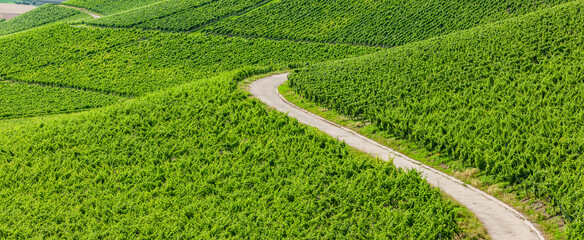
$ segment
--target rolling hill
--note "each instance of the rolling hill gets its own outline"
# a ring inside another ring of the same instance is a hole
[[[92,19],[80,10],[49,4],[0,24],[0,136],[0,238],[364,238],[399,239],[486,238],[464,222],[473,220],[461,208],[426,182],[419,173],[405,171],[355,151],[336,140],[266,107],[243,90],[243,79],[271,72],[292,71],[290,85],[306,99],[354,118],[364,118],[389,135],[416,144],[442,156],[441,161],[449,167],[460,169],[477,168],[483,182],[504,187],[518,199],[537,199],[549,204],[542,210],[562,217],[567,232],[547,233],[553,237],[575,239],[584,234],[583,119],[581,103],[584,55],[582,1],[550,0],[397,1],[235,0],[69,0],[63,4],[100,13],[104,18]]]
[[[363,116],[398,138],[407,139],[447,157],[448,162],[479,168],[487,181],[508,183],[521,195],[545,199],[555,206],[555,211],[563,215],[573,236],[581,235],[584,212],[583,166],[584,143],[582,98],[584,42],[582,38],[584,21],[584,3],[577,1],[524,16],[433,39],[410,44],[362,57],[317,65],[296,72],[291,78],[291,85],[305,97],[351,116]]]

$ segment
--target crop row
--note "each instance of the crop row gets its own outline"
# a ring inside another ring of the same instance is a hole
[[[187,11],[213,1],[211,0],[176,0],[172,1],[164,1],[122,12],[92,21],[88,22],[88,24],[95,25],[113,27],[132,27],[144,22],[151,21],[181,12]]]
[[[511,0],[507,1],[489,0],[459,0],[451,1],[437,0],[423,1],[405,0],[358,1],[350,0],[327,1],[313,0],[286,0],[282,1],[274,1],[264,7],[256,9],[240,17],[225,20],[206,28],[207,32],[230,35],[252,37],[265,37],[273,39],[287,39],[322,42],[348,43],[353,44],[383,46],[396,46],[429,38],[499,20],[520,15],[529,12],[569,1],[563,0],[540,1],[536,0]]]
[[[263,0],[193,0],[189,1],[183,0],[177,0],[162,2],[144,7],[135,9],[131,11],[121,12],[115,15],[88,22],[88,24],[110,27],[133,27],[145,29],[150,29],[172,31],[188,31],[205,25],[224,18],[261,5],[269,1]]]
[[[374,48],[308,43],[297,43],[289,41],[274,41],[263,39],[228,38],[221,36],[206,36],[199,33],[184,34],[151,32],[134,30],[77,28],[64,25],[58,25],[45,28],[0,41],[0,48],[7,49],[0,62],[1,69],[5,69],[4,78],[27,82],[86,89],[108,93],[117,93],[123,95],[140,95],[227,71],[232,71],[248,66],[281,66],[289,64],[316,62],[366,54],[379,50]],[[69,36],[66,38],[46,42],[46,35]],[[43,56],[39,64],[39,55]]]
[[[461,163],[478,168],[494,182],[506,182],[522,195],[544,199],[557,207],[553,210],[563,215],[573,236],[583,236],[584,230],[584,139],[584,40],[581,36],[584,32],[584,3],[577,1],[534,14],[493,25],[392,49],[360,58],[318,65],[296,73],[291,76],[291,85],[305,97],[353,116],[363,116],[395,136],[412,141]]]
[[[122,0],[124,1],[116,0],[68,0],[62,4],[83,8],[99,13],[108,15],[116,13],[121,11],[128,10],[151,4],[164,1],[165,0]]]
[[[354,153],[345,145],[280,113],[268,110],[259,101],[251,99],[231,82],[231,74],[218,77],[160,92],[111,107],[80,114],[73,117],[50,119],[41,123],[29,123],[14,129],[0,129],[0,199],[2,236],[10,238],[64,237],[69,238],[173,238],[182,239],[233,238],[270,239],[293,238],[323,239],[340,238],[426,239],[451,238],[457,233],[454,206],[442,197],[439,190],[431,188],[418,173],[398,170],[390,163],[380,162],[367,156]]]
[[[99,107],[119,102],[122,98],[114,96],[97,93],[71,89],[66,89],[33,85],[15,83],[11,83],[7,81],[0,81],[0,109],[0,120],[4,119],[44,115],[48,114],[65,113],[80,111],[90,108]]]
[[[0,36],[9,34],[25,30],[35,27],[54,22],[67,18],[84,14],[77,10],[63,7],[60,7],[55,4],[45,4],[45,5],[18,16],[8,21],[0,21]]]

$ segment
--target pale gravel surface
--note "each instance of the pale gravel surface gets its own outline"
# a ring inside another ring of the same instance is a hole
[[[29,11],[36,8],[35,6],[27,5],[12,4],[4,3],[0,3],[0,18],[9,19],[13,18],[19,15]]]
[[[331,122],[298,107],[285,100],[278,92],[277,88],[287,80],[288,74],[280,74],[260,79],[250,85],[249,90],[252,94],[267,105],[296,119],[301,123],[315,127],[340,141],[344,141],[348,145],[386,161],[393,159],[394,166],[405,169],[414,169],[422,173],[428,182],[432,185],[439,188],[475,214],[485,227],[492,238],[496,240],[545,239],[533,224],[526,219],[522,214],[506,204],[482,191],[467,185],[457,179],[423,164],[404,155],[356,133],[351,130]]]

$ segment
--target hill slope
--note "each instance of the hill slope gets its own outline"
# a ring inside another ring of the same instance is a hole
[[[297,43],[289,41],[276,41],[261,39],[227,38],[222,36],[208,36],[198,33],[182,34],[120,29],[84,28],[72,27],[60,24],[6,39],[0,39],[0,47],[5,55],[0,61],[0,77],[16,81],[69,87],[99,92],[130,96],[139,95],[226,72],[250,66],[273,66],[277,68],[292,64],[303,64],[345,58],[374,52],[380,49],[342,45],[332,45],[313,43]]]
[[[330,1],[310,0],[280,0],[272,1],[264,7],[255,9],[247,14],[222,21],[206,29],[207,32],[230,35],[254,37],[265,37],[273,39],[288,39],[309,41],[345,43],[365,45],[386,46],[390,47],[418,41],[460,30],[520,15],[570,1],[564,0],[541,1],[537,0],[511,0],[507,1],[493,0],[463,0],[447,1],[437,0],[423,1],[401,0],[363,1],[346,0]]]
[[[63,4],[71,6],[83,8],[99,13],[107,15],[122,11],[136,8],[150,4],[158,2],[162,2],[165,0],[69,0],[63,3]]]
[[[79,18],[83,17],[87,15],[77,10],[68,8],[60,7],[55,4],[46,4],[42,6],[25,13],[7,21],[0,21],[0,36],[1,36],[21,31],[61,20],[75,18]]]
[[[584,108],[581,103],[584,99],[584,41],[581,36],[584,32],[584,2],[578,1],[508,21],[388,50],[363,57],[318,65],[297,72],[291,76],[291,83],[303,96],[352,116],[364,116],[395,136],[413,141],[454,161],[481,169],[487,181],[509,183],[521,194],[546,199],[559,208],[554,210],[562,213],[567,221],[571,236],[583,236],[584,178]]]
[[[0,236],[12,238],[62,237],[81,238],[331,238],[339,237],[360,238],[408,238],[431,239],[453,236],[457,232],[453,205],[442,198],[438,190],[431,188],[418,174],[399,171],[389,163],[384,163],[350,152],[347,146],[275,111],[268,111],[260,102],[251,99],[234,85],[233,75],[229,74],[160,92],[122,104],[76,115],[51,118],[0,128],[0,207]]]
[[[145,29],[150,29],[176,31],[189,31],[203,26],[207,24],[244,11],[260,6],[269,1],[265,0],[217,0],[213,1],[205,0],[184,1],[178,0],[172,1],[162,2],[145,7],[135,9],[106,17],[105,18],[89,22],[87,24],[111,27],[133,27]]]

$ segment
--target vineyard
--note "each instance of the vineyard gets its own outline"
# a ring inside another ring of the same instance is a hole
[[[269,111],[259,102],[252,99],[232,84],[232,75],[222,75],[216,78],[185,85],[103,109],[90,111],[70,118],[60,117],[25,124],[17,129],[0,129],[0,206],[0,236],[17,238],[59,237],[84,238],[278,238],[362,238],[423,239],[450,238],[457,232],[453,206],[416,174],[399,171],[389,163],[383,163],[350,151],[347,146],[275,111]]]
[[[162,0],[67,0],[64,4],[71,6],[83,8],[99,13],[108,15],[116,13],[121,11],[128,10],[144,6],[158,2],[163,2]],[[169,2],[174,0],[166,0],[165,2]]]
[[[0,20],[0,36],[9,34],[25,30],[35,27],[50,23],[65,19],[78,18],[85,16],[86,15],[77,10],[68,8],[60,7],[54,4],[45,4],[45,5],[18,16],[14,18],[7,21]]]
[[[242,80],[262,73],[291,71],[289,85],[306,99],[356,119],[366,119],[386,135],[426,148],[447,168],[459,170],[478,168],[480,181],[503,189],[518,199],[541,200],[545,213],[560,218],[557,228],[566,229],[553,237],[577,239],[584,234],[584,26],[584,1],[558,0],[349,1],[281,0],[67,0],[64,4],[81,10],[50,3],[9,20],[0,20],[0,238],[201,239],[447,239],[468,237],[475,230],[459,206],[430,186],[418,172],[406,172],[349,148],[343,143],[271,109],[242,90]],[[91,20],[84,9],[100,13],[103,17]]]
[[[568,233],[571,237],[582,236],[584,223],[584,157],[584,77],[584,40],[581,36],[584,32],[584,2],[577,1],[523,17],[463,32],[391,49],[363,57],[316,65],[296,72],[292,75],[290,83],[300,93],[311,100],[349,115],[367,118],[398,138],[410,140],[444,156],[453,167],[459,164],[479,168],[485,181],[507,183],[522,196],[539,198],[550,202],[556,208],[549,210],[563,215],[568,224]]]
[[[51,114],[75,112],[91,108],[109,105],[121,101],[121,98],[114,96],[82,91],[78,90],[56,88],[6,82],[0,82],[0,107],[0,120],[5,119],[12,118],[36,116]]]
[[[220,36],[206,36],[199,33],[183,34],[136,31],[138,30],[105,29],[97,28],[81,29],[64,25],[55,25],[9,39],[0,40],[0,49],[5,48],[5,53],[0,61],[0,66],[7,70],[0,77],[17,81],[75,88],[125,96],[135,96],[215,75],[221,72],[227,72],[250,66],[272,66],[280,68],[296,63],[301,64],[345,58],[374,52],[379,49],[342,45],[330,45],[314,43],[296,43],[288,41],[275,41],[259,39],[228,38]],[[69,36],[50,43],[46,43],[46,36]],[[43,60],[39,63],[38,56],[43,56]]]
[[[189,1],[163,1],[122,12],[89,22],[89,24],[96,25],[114,27],[132,27],[138,24],[150,21],[181,12],[188,11],[194,8],[200,7],[202,5],[212,2],[212,0],[191,0]]]
[[[188,31],[205,25],[212,22],[243,11],[252,7],[256,7],[269,1],[263,0],[219,0],[211,1],[196,0],[194,1],[182,1],[162,2],[151,7],[138,9],[89,22],[87,24],[111,27],[132,27],[148,29],[175,31]]]
[[[365,1],[344,0],[332,1],[306,0],[285,0],[272,2],[265,7],[256,9],[241,17],[231,18],[208,27],[203,31],[212,33],[252,37],[262,37],[274,39],[287,39],[334,43],[344,43],[381,46],[397,46],[422,40],[460,30],[520,15],[569,1],[563,0],[542,1],[538,0],[511,0],[507,1],[489,0],[466,0],[444,1],[440,0],[420,1],[399,1],[395,0]]]

